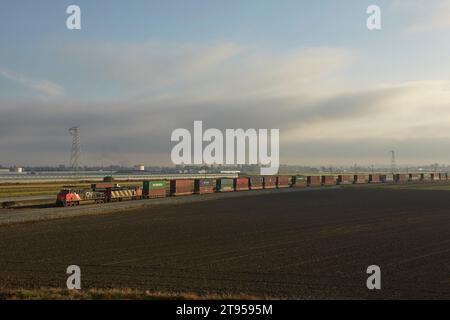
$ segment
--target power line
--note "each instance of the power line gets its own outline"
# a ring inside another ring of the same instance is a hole
[[[395,152],[393,149],[391,152],[391,173],[394,174],[395,174],[396,169],[396,165]]]
[[[80,143],[79,130],[76,126],[69,129],[69,133],[71,134],[72,138],[72,146],[71,151],[70,166],[73,171],[77,172],[79,168],[79,161],[81,152]]]

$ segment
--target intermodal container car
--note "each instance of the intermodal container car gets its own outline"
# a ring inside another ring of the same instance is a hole
[[[431,174],[427,173],[422,173],[421,176],[421,180],[424,181],[431,181]]]
[[[100,190],[110,188],[116,187],[118,186],[113,183],[104,183],[106,182],[101,183],[91,184],[91,189],[94,190]]]
[[[216,180],[216,191],[219,192],[230,192],[234,191],[234,179],[226,178],[220,178]]]
[[[309,187],[320,186],[321,186],[321,177],[319,176],[307,176],[307,184]]]
[[[338,177],[337,184],[342,185],[349,184],[353,184],[354,177],[352,176],[354,175],[339,175]]]
[[[381,179],[380,174],[370,174],[369,177],[369,183],[374,184],[380,183],[382,182]]]
[[[336,180],[335,176],[331,175],[324,175],[322,176],[321,177],[321,183],[323,186],[327,186],[336,185]]]
[[[409,181],[409,175],[407,174],[395,174],[395,182],[398,183],[404,183]]]
[[[166,197],[167,193],[167,182],[164,180],[147,180],[143,181],[143,197],[148,199],[151,198],[159,198]]]
[[[394,175],[392,174],[382,174],[381,176],[380,174],[380,178],[383,183],[392,183],[396,180],[394,180]]]
[[[292,176],[292,186],[297,188],[298,187],[307,187],[307,177],[303,175],[295,175],[297,176]]]
[[[276,184],[278,188],[287,188],[291,187],[292,181],[292,177],[290,176],[277,176],[276,179]]]
[[[354,175],[354,179],[353,183],[356,184],[365,184],[367,183],[367,179],[366,175],[362,175],[358,174],[360,175]]]
[[[234,190],[237,191],[245,191],[249,190],[249,179],[246,177],[240,177],[234,179]]]
[[[170,180],[170,195],[175,196],[190,195],[194,193],[194,180],[190,179],[178,179],[174,180]]]
[[[439,174],[435,173],[431,173],[431,180],[434,181],[438,181],[439,179]]]
[[[447,173],[440,173],[439,176],[441,181],[445,181],[449,178],[448,177]]]
[[[263,180],[264,189],[272,189],[276,188],[276,180],[277,180],[275,176],[265,176],[264,175]]]
[[[263,189],[263,177],[259,176],[253,176],[249,177],[249,186],[251,190],[256,190]]]
[[[215,181],[212,179],[195,179],[194,188],[194,192],[197,194],[203,194],[214,193],[215,185]]]
[[[417,182],[421,181],[421,175],[419,174],[409,174],[409,181],[413,182]]]

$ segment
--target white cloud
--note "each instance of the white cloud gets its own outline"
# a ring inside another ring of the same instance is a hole
[[[340,48],[300,48],[281,52],[226,43],[207,46],[147,44],[100,44],[96,45],[78,45],[63,54],[72,64],[61,64],[61,68],[69,68],[76,85],[83,84],[82,89],[95,88],[92,100],[67,97],[45,101],[3,101],[0,113],[0,149],[5,150],[0,161],[13,161],[14,157],[33,159],[48,159],[51,163],[67,161],[70,144],[67,128],[77,124],[81,129],[85,164],[118,163],[131,159],[147,164],[170,163],[170,133],[177,128],[191,128],[194,120],[203,120],[205,127],[226,128],[281,128],[281,162],[300,163],[307,159],[311,163],[337,163],[353,163],[358,150],[364,150],[363,156],[370,161],[397,146],[403,146],[403,152],[411,154],[412,159],[431,159],[430,150],[450,148],[443,141],[450,141],[450,108],[450,82],[431,80],[388,84],[368,89],[363,87],[352,76],[356,56],[353,52]],[[104,89],[119,88],[118,97],[98,98],[97,92]],[[440,159],[450,160],[445,153]]]
[[[47,80],[39,79],[35,79],[18,73],[4,68],[0,68],[0,75],[7,79],[19,84],[26,88],[40,93],[45,95],[54,97],[64,95],[64,88],[57,84],[53,82]]]
[[[210,45],[178,45],[149,43],[129,44],[98,43],[96,44],[74,44],[65,46],[63,54],[70,57],[72,75],[76,69],[83,81],[94,82],[102,90],[112,86],[119,86],[124,97],[137,96],[154,100],[158,97],[189,96],[198,96],[203,100],[213,98],[235,96],[280,96],[315,90],[314,82],[320,80],[323,86],[331,83],[330,77],[351,64],[354,56],[348,49],[325,47],[292,49],[281,53],[257,47],[248,47],[233,43],[221,43]]]
[[[324,118],[319,121],[308,123],[289,133],[289,141],[334,141],[338,143],[351,141],[376,140],[390,140],[400,143],[407,140],[422,139],[436,140],[443,139],[450,139],[450,108],[450,81],[417,81],[380,87],[370,92],[361,93],[364,98],[360,100],[360,108],[374,103],[374,97],[380,97],[375,103],[373,109],[364,108],[362,113],[341,118],[337,117]]]
[[[420,4],[419,8],[423,8],[420,11],[421,16],[425,16],[426,18],[416,22],[409,26],[406,31],[414,33],[428,32],[440,30],[450,29],[450,2],[447,0],[442,1],[438,1],[434,3],[430,3],[430,1],[422,2],[418,3]]]

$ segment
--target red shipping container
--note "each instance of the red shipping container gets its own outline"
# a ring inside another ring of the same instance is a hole
[[[195,182],[194,186],[194,190],[196,194],[205,194],[214,193],[214,188],[216,183],[215,180],[211,179],[196,179]]]
[[[166,197],[166,190],[164,189],[155,189],[157,190],[152,190],[149,192],[147,191],[145,195],[146,198],[161,198]]]
[[[184,179],[180,180],[171,180],[170,183],[170,194],[174,196],[189,195],[193,194],[194,192],[194,180],[188,179]]]
[[[374,183],[381,183],[381,179],[380,174],[373,174],[369,175],[369,183],[373,184]]]
[[[395,181],[398,183],[404,183],[409,181],[409,175],[405,174],[396,174],[395,177]]]
[[[277,187],[280,188],[287,188],[291,186],[291,181],[292,177],[290,176],[278,176],[277,179]]]
[[[247,178],[235,178],[234,181],[234,189],[237,191],[244,191],[249,190],[249,179]]]
[[[313,186],[321,186],[321,176],[308,176],[307,178],[308,186],[312,187]]]
[[[263,177],[259,176],[253,176],[249,178],[249,185],[251,190],[256,190],[263,189]]]
[[[325,175],[327,176],[321,176],[321,184],[324,186],[336,185],[336,180],[334,176],[330,175]]]
[[[93,190],[102,189],[113,188],[114,186],[114,184],[112,183],[98,183],[96,184],[91,184],[91,189]]]
[[[264,176],[263,182],[265,190],[266,189],[271,189],[276,188],[276,177],[274,176]]]
[[[341,185],[346,184],[353,184],[354,178],[354,176],[350,175],[339,175],[338,178],[337,184]]]
[[[367,180],[365,175],[354,175],[354,184],[363,184],[367,183]]]

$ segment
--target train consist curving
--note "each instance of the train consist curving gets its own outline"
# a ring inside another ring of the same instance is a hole
[[[449,181],[448,173],[423,173],[421,174],[374,174],[366,175],[362,174],[350,175],[304,175],[248,176],[235,178],[203,179],[145,180],[142,186],[129,186],[125,187],[109,182],[94,184],[88,189],[79,189],[71,187],[65,187],[57,195],[56,205],[66,207],[84,204],[105,203],[120,201],[159,198],[170,196],[183,196],[197,194],[207,194],[219,192],[232,192],[265,189],[288,188],[299,188],[354,184],[372,184],[422,182]]]

